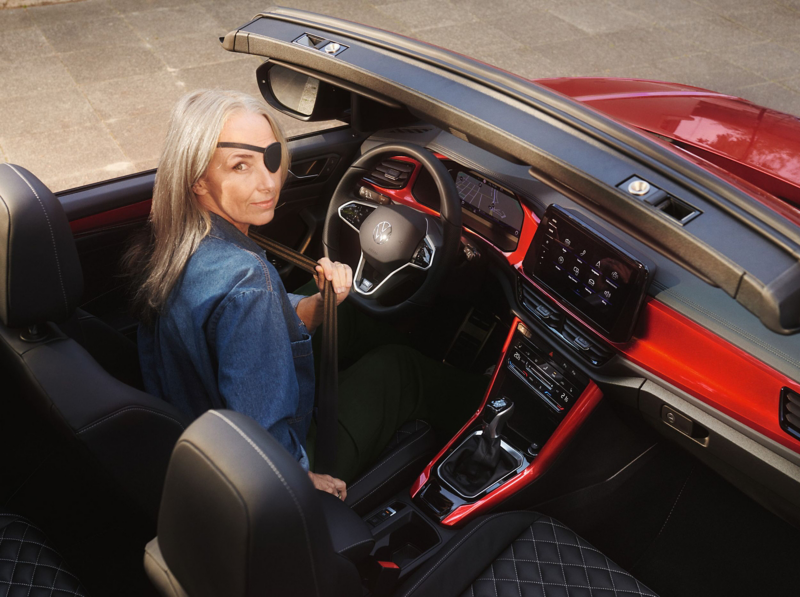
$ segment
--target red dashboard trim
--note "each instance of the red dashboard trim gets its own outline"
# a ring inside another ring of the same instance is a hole
[[[781,387],[787,386],[800,393],[800,384],[657,300],[649,299],[642,310],[636,336],[630,343],[616,346],[626,358],[666,381],[769,438],[800,454],[800,441],[793,439],[779,427],[779,400]]]
[[[520,473],[497,489],[478,501],[472,504],[460,506],[443,520],[442,525],[453,526],[463,523],[467,519],[490,510],[540,477],[548,470],[555,460],[599,402],[603,395],[599,388],[591,380],[589,384],[581,395],[574,407],[570,410],[551,436],[547,441],[539,454],[529,466]]]
[[[118,208],[71,221],[70,226],[73,234],[85,233],[109,226],[127,222],[140,218],[145,218],[150,214],[151,206],[151,199],[143,201]]]
[[[443,520],[442,524],[449,526],[457,525],[474,516],[492,508],[538,478],[547,471],[565,446],[569,443],[577,430],[602,398],[602,392],[591,380],[588,386],[545,444],[537,457],[528,467],[515,477],[488,495],[472,504],[460,506]],[[432,469],[462,434],[468,430],[478,419],[494,386],[498,375],[502,368],[512,339],[521,320],[515,316],[492,379],[480,407],[470,419],[425,468],[412,486],[410,492],[412,498],[416,496],[429,479]]]
[[[504,362],[512,338],[517,326],[521,321],[519,318],[515,317],[510,331],[502,349],[500,358],[496,367],[491,381],[488,387],[480,406],[474,414],[460,430],[450,440],[425,468],[410,489],[410,494],[413,499],[428,480],[433,466],[446,452],[454,443],[477,419],[485,406],[489,396]]]

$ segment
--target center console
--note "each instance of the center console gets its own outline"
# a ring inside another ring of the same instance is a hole
[[[515,319],[483,406],[424,471],[410,491],[414,501],[421,509],[444,525],[451,526],[490,507],[541,475],[553,460],[560,446],[566,442],[600,397],[600,392],[587,376],[570,362],[564,354],[536,335],[521,320]]]
[[[544,475],[600,401],[602,393],[585,371],[600,366],[614,356],[611,344],[627,341],[631,336],[653,268],[608,235],[597,231],[578,215],[551,204],[540,223],[527,256],[517,268],[519,273],[517,297],[523,311],[529,311],[531,324],[514,317],[481,407],[425,468],[407,493],[398,495],[382,509],[369,514],[369,521],[384,558],[403,563],[404,573],[435,552],[453,528],[499,505]]]

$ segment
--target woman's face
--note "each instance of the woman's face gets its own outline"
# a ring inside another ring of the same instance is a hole
[[[263,153],[235,148],[217,148],[206,171],[192,189],[202,207],[224,218],[246,235],[250,225],[259,226],[266,224],[273,219],[281,186],[281,169],[274,174],[265,167]],[[230,117],[222,130],[218,142],[231,142],[266,147],[277,141],[271,127],[263,115],[246,112],[240,112]]]

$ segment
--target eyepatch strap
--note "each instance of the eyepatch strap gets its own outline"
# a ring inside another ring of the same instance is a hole
[[[279,170],[281,163],[282,148],[280,142],[274,142],[265,148],[247,144],[228,142],[219,142],[217,145],[218,148],[234,148],[243,149],[259,153],[263,153],[265,165],[270,172],[275,173]]]

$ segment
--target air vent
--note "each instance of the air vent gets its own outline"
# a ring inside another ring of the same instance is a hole
[[[415,167],[413,164],[396,160],[384,160],[378,164],[370,174],[368,179],[379,187],[390,189],[401,189],[407,185],[409,178]]]
[[[563,312],[554,305],[531,286],[520,280],[520,301],[525,308],[549,327],[557,330],[564,318]]]
[[[599,341],[592,337],[581,327],[567,319],[564,323],[562,334],[565,340],[569,343],[589,360],[594,365],[598,366],[608,361],[613,355],[613,351],[601,341]]]
[[[429,132],[433,130],[432,128],[428,127],[403,127],[399,128],[396,128],[385,131],[392,134],[406,134],[417,135]]]
[[[787,387],[783,387],[781,391],[780,402],[780,424],[782,428],[796,439],[800,439],[800,394]]]

